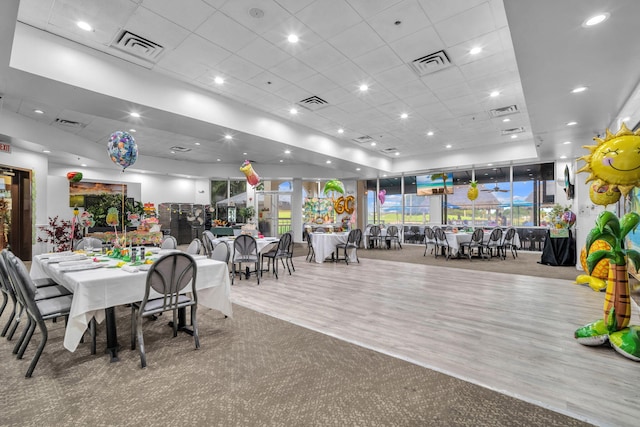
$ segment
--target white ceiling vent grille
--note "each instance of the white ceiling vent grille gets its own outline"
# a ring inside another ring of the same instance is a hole
[[[113,46],[122,51],[143,59],[150,61],[156,61],[158,57],[163,51],[163,47],[160,45],[135,34],[128,31],[124,30],[121,35]]]
[[[368,136],[363,136],[353,139],[354,142],[361,144],[370,144],[375,141],[372,137]]]
[[[509,135],[514,134],[521,133],[525,131],[524,127],[517,127],[515,128],[503,129],[501,132],[502,135]]]
[[[309,97],[298,102],[297,105],[312,111],[316,111],[329,105],[327,101],[319,97],[314,95],[314,96]]]
[[[178,146],[174,146],[170,148],[172,151],[181,152],[187,152],[191,151],[191,148],[189,148]]]
[[[81,129],[87,126],[86,125],[86,124],[79,122],[60,118],[56,118],[52,124],[55,126],[62,128],[69,129]]]
[[[508,106],[495,109],[490,110],[489,113],[491,117],[500,117],[509,115],[519,113],[519,109],[518,109],[517,105],[512,105]]]
[[[420,76],[422,76],[436,72],[450,67],[452,64],[448,56],[444,50],[440,50],[412,61],[410,65],[415,72]]]
[[[380,153],[387,154],[394,154],[399,150],[396,148],[386,148],[378,151],[382,152]]]

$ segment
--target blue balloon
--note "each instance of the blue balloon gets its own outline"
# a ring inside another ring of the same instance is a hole
[[[138,147],[133,137],[129,133],[122,131],[116,131],[110,135],[110,138],[108,142],[107,151],[112,161],[117,164],[123,167],[123,170],[135,163],[138,155]]]

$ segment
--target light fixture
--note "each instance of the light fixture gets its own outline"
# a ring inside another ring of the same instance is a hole
[[[405,119],[408,118],[408,114],[406,113],[402,113],[400,116],[401,119]]]
[[[517,135],[513,134],[515,135],[511,135],[512,140],[513,139],[515,139],[519,136]]]
[[[583,92],[587,90],[587,87],[583,86],[580,86],[575,88],[570,92],[573,93],[579,93]]]
[[[447,144],[445,147],[448,149],[452,148],[452,145],[451,144]]]
[[[290,114],[295,115],[298,113],[297,109],[293,108],[292,108],[289,110]]]
[[[137,131],[138,130],[131,128],[133,129],[129,129],[129,132],[132,133],[136,133]]]
[[[343,134],[344,133],[344,129],[343,128],[339,128],[337,132],[340,134]]]
[[[193,145],[199,146],[202,144],[198,142],[194,142],[196,143]]]
[[[372,141],[370,145],[372,146],[376,146],[376,142],[374,141],[373,143]]]
[[[500,92],[498,91],[494,91],[490,93],[490,97],[496,97],[500,95]]]
[[[568,157],[566,155],[562,155],[561,154],[560,159],[565,159]]]
[[[290,34],[287,38],[287,40],[291,43],[297,43],[299,41],[299,37],[298,36],[294,34]]]
[[[434,134],[434,132],[432,131],[428,131],[427,134],[427,136],[433,136]]]
[[[488,163],[487,166],[489,166],[489,167],[494,165],[492,163]]]
[[[356,167],[356,171],[360,171],[362,169],[358,167],[357,169]]]
[[[594,26],[599,24],[605,21],[610,17],[610,13],[601,13],[588,18],[582,23],[582,26],[586,28]]]
[[[33,109],[34,113],[39,114],[44,114],[44,111],[39,109],[35,109],[34,111]]]
[[[287,149],[287,150],[284,151],[285,154],[290,154],[291,152],[291,151]]]
[[[573,143],[570,141],[567,141],[563,142],[563,145],[567,145]]]
[[[395,155],[398,156],[400,155],[400,152],[395,152]]]
[[[565,124],[568,126],[573,126],[577,124],[577,122],[575,121],[571,121]]]
[[[219,162],[222,160],[219,158],[217,158],[216,161]]]
[[[84,21],[78,21],[76,24],[78,28],[79,28],[85,31],[90,32],[88,31],[93,31],[93,27],[88,23]]]
[[[359,86],[359,90],[362,92],[364,92],[368,90],[368,85],[364,84],[362,84]]]
[[[87,167],[87,164],[83,163],[82,162],[81,167]]]
[[[630,116],[626,116],[620,120],[623,122],[627,122],[631,119]]]
[[[468,52],[472,55],[475,55],[480,53],[481,51],[482,53],[482,48],[480,47],[474,47]]]
[[[221,76],[216,76],[214,79],[214,83],[220,85],[222,85],[224,82],[224,78],[220,77]]]
[[[136,112],[131,112],[130,115],[131,117],[138,118],[140,117],[140,114]]]
[[[176,152],[172,150],[170,152],[171,154],[175,154]]]
[[[242,156],[245,156],[249,153],[246,152],[241,153],[244,155]]]
[[[279,162],[281,163],[285,160],[282,159],[280,159]]]
[[[330,160],[326,160],[326,164],[330,164],[333,162]]]
[[[510,118],[507,118],[503,119],[503,122],[509,122],[512,120]]]
[[[47,149],[42,150],[43,153],[51,153],[51,151]]]

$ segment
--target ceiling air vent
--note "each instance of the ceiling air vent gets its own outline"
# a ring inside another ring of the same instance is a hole
[[[512,105],[508,106],[495,109],[490,110],[489,113],[491,117],[500,117],[513,114],[519,113],[519,109],[518,109],[517,105]]]
[[[135,34],[128,31],[124,30],[113,47],[132,55],[149,61],[155,61],[162,52],[164,48],[160,45]]]
[[[514,134],[521,133],[525,131],[524,127],[517,127],[515,128],[503,129],[501,132],[502,135],[509,135]]]
[[[420,76],[422,76],[436,72],[450,67],[452,64],[444,50],[440,50],[412,61],[410,65],[415,72]]]
[[[385,149],[379,150],[381,153],[386,154],[394,154],[399,150],[396,148],[387,148]]]
[[[314,96],[309,97],[298,102],[297,104],[302,107],[312,111],[316,111],[329,105],[329,103],[323,99],[319,97],[314,95]]]
[[[181,152],[187,152],[191,151],[191,148],[189,148],[178,146],[174,146],[170,148],[172,151]]]
[[[63,128],[70,129],[81,129],[87,126],[86,125],[86,124],[75,121],[60,118],[56,118],[53,123],[53,125]]]
[[[376,141],[371,137],[369,136],[363,136],[353,139],[354,142],[361,144],[369,144]]]

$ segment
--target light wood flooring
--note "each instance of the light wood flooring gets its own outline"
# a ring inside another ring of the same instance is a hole
[[[330,263],[319,264],[306,262],[298,256],[294,261],[297,270],[290,276],[280,268],[279,280],[266,272],[258,287],[254,278],[236,280],[231,292],[233,302],[260,312],[454,376],[597,425],[616,426],[640,426],[640,364],[623,357],[607,347],[585,347],[574,341],[574,329],[602,317],[603,294],[565,280],[467,270],[367,259],[361,259],[360,264]],[[640,324],[640,317],[633,306],[632,324]]]

